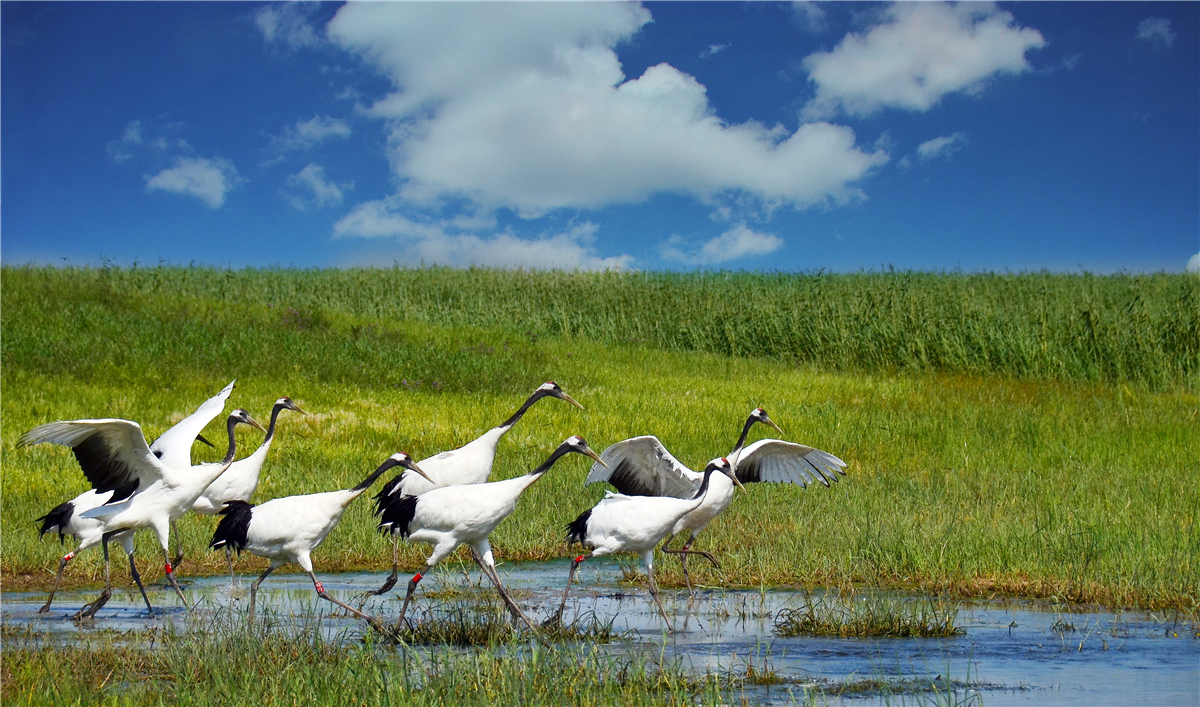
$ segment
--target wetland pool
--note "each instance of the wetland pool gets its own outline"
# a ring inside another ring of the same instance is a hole
[[[605,649],[675,661],[694,674],[768,675],[772,678],[738,693],[752,703],[786,704],[810,699],[818,704],[1155,705],[1200,705],[1200,642],[1195,621],[1180,621],[1172,614],[1109,611],[1015,600],[961,602],[956,623],[966,633],[948,638],[877,638],[779,637],[774,634],[775,618],[781,610],[805,605],[806,593],[787,589],[737,590],[701,587],[690,600],[686,591],[662,589],[661,597],[677,631],[668,634],[645,587],[624,582],[622,561],[606,557],[581,564],[564,619],[591,613],[622,635]],[[157,616],[149,620],[137,589],[118,580],[112,598],[93,622],[78,625],[67,618],[98,593],[98,589],[60,591],[49,614],[38,615],[46,592],[3,592],[0,608],[5,649],[33,643],[69,642],[104,633],[131,635],[170,624],[178,631],[203,630],[207,619],[245,612],[252,575],[241,575],[233,586],[227,576],[186,577],[185,593],[196,609],[189,615],[173,592],[159,584],[146,587]],[[320,615],[322,629],[331,640],[358,640],[369,628],[316,596],[306,574],[274,574],[263,584],[258,597],[259,611],[282,621],[309,622]],[[560,599],[570,560],[500,564],[500,575],[531,619],[538,621],[552,614]],[[420,611],[493,592],[475,567],[447,561],[418,586],[414,607]],[[381,584],[387,572],[318,574],[328,592],[349,604]],[[386,621],[395,621],[409,574],[402,574],[395,590],[365,603],[365,611]],[[871,680],[908,688],[901,694],[859,687]],[[914,685],[936,685],[950,694],[912,691]]]

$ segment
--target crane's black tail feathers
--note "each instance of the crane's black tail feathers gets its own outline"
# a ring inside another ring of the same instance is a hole
[[[224,508],[219,513],[224,517],[218,522],[209,548],[216,549],[223,547],[229,547],[237,551],[239,556],[246,545],[249,526],[251,521],[253,504],[239,500],[235,500],[226,503]]]
[[[389,481],[382,487],[381,491],[374,496],[374,515],[381,516],[384,512],[393,493],[401,483],[403,476],[402,473]]]
[[[388,499],[382,499],[378,504],[378,513],[380,517],[378,528],[381,532],[390,532],[407,538],[411,532],[410,526],[416,512],[418,496],[402,495]]]
[[[44,516],[37,518],[35,522],[42,522],[39,532],[39,539],[48,532],[57,532],[60,538],[60,545],[64,540],[64,532],[72,517],[74,512],[74,506],[72,502],[68,501],[57,506]]]
[[[587,532],[587,524],[593,509],[588,509],[581,514],[573,521],[567,525],[568,534],[567,532],[568,547],[576,543],[584,545]]]

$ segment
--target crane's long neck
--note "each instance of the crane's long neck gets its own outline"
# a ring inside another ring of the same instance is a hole
[[[710,465],[704,471],[701,484],[694,496],[690,500],[694,502],[687,512],[699,507],[702,504],[710,486],[710,481],[713,474],[717,469]]]
[[[350,494],[346,504],[371,487],[380,476],[390,469],[400,464],[400,462],[393,458],[389,458],[361,482],[350,490]]]
[[[530,407],[541,398],[548,394],[546,391],[538,390],[533,393],[517,411],[499,426],[506,431],[518,422]]]
[[[263,444],[269,443],[273,438],[275,432],[277,420],[281,410],[285,409],[284,405],[277,403],[273,408],[269,424]]]
[[[536,481],[555,464],[557,460],[572,450],[564,444],[558,448],[540,465],[522,477],[528,480],[526,487]]]
[[[238,423],[236,419],[231,417],[227,423],[228,440],[229,440],[227,453],[221,464],[227,466],[233,462],[236,451],[236,445],[235,428]]]
[[[752,414],[746,421],[744,425],[741,433],[734,447],[729,456],[731,463],[734,457],[738,456],[740,452],[743,448],[748,437],[748,433],[756,420]]]

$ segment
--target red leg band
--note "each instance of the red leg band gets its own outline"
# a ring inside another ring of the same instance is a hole
[[[173,568],[170,562],[166,562],[164,566],[165,571],[168,575],[172,573],[173,572]]]
[[[574,562],[577,564],[581,562],[585,559],[585,556],[581,555],[575,558]]]
[[[315,588],[318,594],[323,594],[324,590],[323,586],[321,582],[317,581],[316,583],[315,581]]]
[[[414,584],[419,582],[422,578],[422,574],[420,573],[416,573],[418,574],[415,574],[412,580]]]

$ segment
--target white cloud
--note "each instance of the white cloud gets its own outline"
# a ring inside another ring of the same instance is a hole
[[[262,33],[267,44],[273,47],[283,47],[291,51],[319,45],[322,41],[308,19],[317,8],[317,3],[290,2],[281,4],[271,4],[261,7],[254,15],[255,25]]]
[[[353,189],[353,183],[338,185],[326,180],[324,168],[315,164],[309,164],[298,173],[289,176],[285,183],[290,191],[285,192],[285,197],[292,206],[302,212],[312,208],[320,208],[341,204],[343,200],[343,190]]]
[[[1190,258],[1185,268],[1185,272],[1191,273],[1200,274],[1200,253],[1197,253]]]
[[[223,158],[206,159],[181,157],[176,161],[175,166],[162,171],[152,177],[147,177],[146,190],[151,191],[161,190],[196,197],[211,208],[216,209],[223,205],[227,193],[242,181],[233,163]]]
[[[660,250],[664,259],[697,264],[716,264],[737,260],[748,257],[764,255],[778,250],[783,244],[783,240],[774,234],[757,232],[747,226],[743,223],[739,223],[718,236],[702,244],[697,248],[688,247],[682,238],[674,235]]]
[[[730,43],[724,43],[720,44],[712,44],[700,53],[700,58],[709,58],[724,51],[730,47]]]
[[[622,3],[351,3],[343,6],[327,28],[330,39],[387,73],[397,90],[368,108],[369,114],[388,120],[390,156],[402,199],[413,208],[433,208],[449,199],[464,200],[486,210],[509,208],[527,218],[562,208],[598,208],[612,204],[641,202],[658,193],[687,194],[707,202],[755,200],[768,209],[853,201],[863,194],[854,184],[888,159],[886,152],[859,150],[851,129],[826,123],[803,124],[794,132],[753,122],[729,125],[715,116],[704,89],[695,79],[664,63],[648,68],[641,77],[626,81],[613,46],[632,37],[651,17],[641,5]]]
[[[939,157],[949,158],[953,153],[958,151],[966,140],[966,135],[960,132],[936,138],[921,143],[917,149],[917,154],[920,159],[927,161]]]
[[[816,2],[801,1],[792,3],[791,7],[795,21],[808,32],[812,34],[824,33],[828,28],[826,13]]]
[[[1138,24],[1136,39],[1149,43],[1153,49],[1164,50],[1169,49],[1172,45],[1176,35],[1169,19],[1156,17],[1147,17]]]
[[[351,134],[351,129],[346,121],[328,116],[315,116],[308,120],[300,120],[293,126],[288,126],[282,135],[272,137],[272,147],[278,151],[285,151],[306,150],[330,138],[348,138]]]
[[[816,96],[806,107],[803,114],[810,119],[829,118],[841,112],[864,117],[888,107],[914,111],[928,111],[950,92],[978,93],[987,80],[998,74],[1016,74],[1030,70],[1025,52],[1045,46],[1047,42],[1037,30],[1018,27],[1012,15],[989,4],[961,3],[954,5],[923,3],[894,3],[883,10],[884,20],[862,34],[850,33],[831,51],[812,54],[802,61],[816,87]]]
[[[372,250],[375,255],[359,259],[359,265],[388,265],[394,261],[457,266],[473,265],[504,268],[583,270],[621,270],[632,266],[631,256],[601,257],[596,254],[593,246],[597,225],[587,222],[563,232],[525,240],[506,230],[484,238],[472,232],[494,222],[486,217],[449,220],[415,220],[394,210],[394,199],[361,203],[334,226],[336,237],[359,237],[385,240],[383,245]]]

